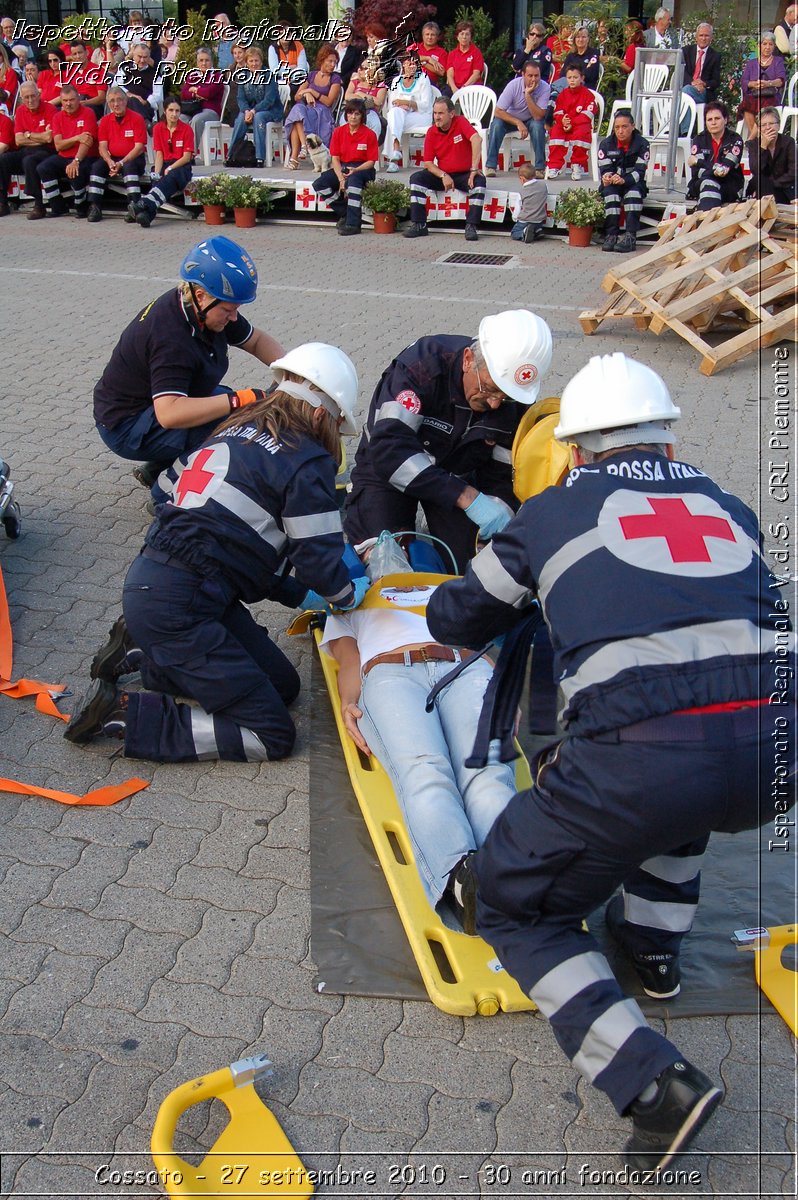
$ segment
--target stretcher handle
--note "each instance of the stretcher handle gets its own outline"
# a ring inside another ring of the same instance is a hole
[[[173,1148],[174,1137],[178,1120],[190,1108],[208,1099],[221,1099],[232,1116],[232,1109],[225,1096],[236,1088],[250,1084],[259,1076],[271,1073],[271,1063],[265,1054],[238,1061],[211,1073],[186,1082],[167,1095],[160,1106],[154,1125],[151,1142],[153,1156],[179,1164],[181,1170],[195,1171],[192,1165],[179,1158]]]

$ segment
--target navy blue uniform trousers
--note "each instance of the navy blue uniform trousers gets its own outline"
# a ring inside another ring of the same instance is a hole
[[[682,1057],[673,1044],[649,1027],[636,1002],[625,998],[594,938],[581,923],[625,881],[640,882],[641,867],[668,892],[668,875],[677,880],[673,892],[680,900],[679,865],[702,851],[712,830],[734,832],[755,827],[774,817],[767,809],[773,763],[774,710],[767,707],[720,713],[670,717],[654,725],[648,741],[620,741],[618,731],[589,738],[566,738],[540,767],[534,787],[516,795],[497,820],[474,861],[478,882],[477,930],[494,947],[501,962],[550,1021],[556,1039],[575,1067],[606,1093],[620,1114],[668,1066]],[[663,948],[673,950],[683,934],[663,932]],[[691,884],[697,901],[698,877]]]
[[[156,561],[149,550],[138,557],[128,570],[123,593],[123,608],[129,635],[144,654],[141,670],[142,680],[149,693],[129,693],[125,755],[165,762],[222,759],[251,762],[288,756],[295,741],[295,727],[286,707],[299,695],[300,680],[293,666],[234,593],[231,586],[170,561]],[[173,700],[176,694],[197,701],[199,708]]]

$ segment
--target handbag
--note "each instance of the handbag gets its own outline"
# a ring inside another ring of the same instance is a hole
[[[192,99],[194,100],[181,101],[181,105],[183,116],[192,117],[200,113],[203,107],[203,102],[198,99]]]

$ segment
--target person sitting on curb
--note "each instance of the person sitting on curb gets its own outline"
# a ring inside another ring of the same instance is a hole
[[[636,250],[636,237],[640,223],[643,199],[647,193],[646,172],[649,159],[649,142],[635,129],[631,110],[621,109],[614,118],[612,134],[600,142],[598,156],[600,181],[599,192],[604,200],[606,217],[604,231],[605,237],[602,250],[626,253]],[[619,238],[619,225],[622,206],[625,213],[625,234]]]
[[[362,100],[348,100],[345,105],[346,124],[338,126],[333,132],[330,144],[332,166],[313,181],[312,186],[319,196],[327,202],[338,218],[337,228],[340,235],[355,235],[361,232],[362,216],[361,199],[363,188],[376,177],[375,167],[379,157],[379,150],[376,135],[365,123],[366,110]]]
[[[468,197],[465,233],[465,240],[478,241],[477,227],[481,218],[485,192],[485,177],[479,169],[482,151],[482,136],[465,117],[456,114],[454,103],[448,97],[440,97],[433,104],[433,126],[426,132],[423,153],[423,169],[412,174],[409,181],[411,194],[410,213],[411,224],[403,236],[410,239],[428,235],[426,215],[427,197],[440,191],[447,192],[457,189],[466,192]]]
[[[145,168],[147,141],[147,132],[144,120],[138,113],[128,110],[127,96],[122,88],[112,87],[108,93],[109,113],[100,120],[98,128],[99,157],[92,159],[87,193],[89,204],[87,218],[90,223],[102,220],[102,200],[108,180],[121,178],[130,205],[141,199],[140,178]],[[131,220],[128,213],[125,220]]]
[[[365,563],[368,578],[372,585],[389,576],[391,608],[370,606],[368,601],[354,612],[326,617],[321,647],[339,663],[337,681],[342,717],[347,734],[362,753],[376,756],[390,778],[405,821],[425,894],[434,910],[445,898],[461,923],[473,929],[474,914],[465,914],[459,882],[464,862],[481,846],[494,822],[516,791],[514,766],[499,761],[496,744],[484,768],[465,767],[476,736],[484,695],[492,675],[492,662],[479,657],[437,694],[431,712],[425,710],[428,693],[457,663],[475,653],[471,650],[446,648],[434,642],[421,611],[436,588],[428,583],[413,586],[412,565],[393,537],[384,531],[379,538],[355,548]]]
[[[153,134],[154,163],[151,175],[152,185],[146,197],[129,206],[128,213],[142,228],[149,228],[159,209],[175,195],[184,190],[191,178],[195,146],[192,127],[189,123],[181,120],[182,105],[178,97],[170,96],[165,103],[163,120],[154,125]]]

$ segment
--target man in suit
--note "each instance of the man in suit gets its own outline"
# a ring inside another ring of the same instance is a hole
[[[669,49],[674,45],[669,29],[671,22],[671,13],[666,7],[659,7],[655,14],[653,27],[646,30],[645,35],[645,45],[652,48]]]
[[[713,36],[713,26],[707,22],[703,22],[697,26],[695,34],[695,44],[684,47],[682,52],[684,63],[684,81],[683,91],[699,104],[705,104],[716,99],[720,87],[721,55],[711,47]]]

